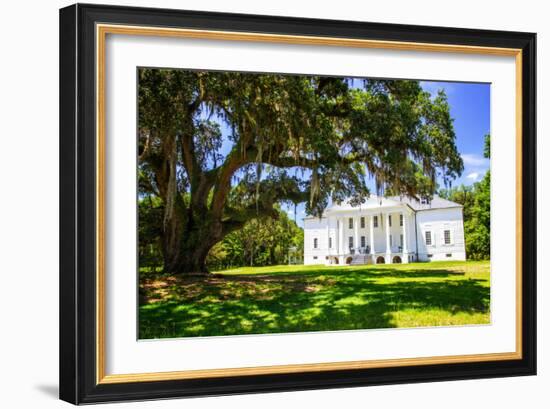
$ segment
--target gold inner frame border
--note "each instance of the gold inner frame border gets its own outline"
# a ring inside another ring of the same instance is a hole
[[[176,380],[309,372],[410,366],[512,360],[522,359],[522,85],[522,49],[444,44],[390,41],[312,36],[301,36],[260,33],[171,28],[109,24],[96,24],[96,165],[96,384],[105,384]],[[108,34],[238,41],[364,48],[413,51],[477,54],[515,57],[516,73],[516,265],[516,350],[512,352],[408,358],[334,362],[304,364],[230,368],[123,374],[105,374],[105,206],[105,42]]]

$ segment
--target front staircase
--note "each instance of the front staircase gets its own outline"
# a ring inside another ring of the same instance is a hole
[[[356,254],[352,256],[351,264],[350,262],[349,265],[362,265],[369,264],[370,262],[370,258],[371,256],[367,254]]]

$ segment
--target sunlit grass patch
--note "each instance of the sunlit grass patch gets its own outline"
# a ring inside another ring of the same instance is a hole
[[[140,272],[140,289],[139,334],[141,339],[154,338],[272,333],[383,328],[486,324],[490,322],[490,285],[489,262],[441,262],[367,266],[292,266],[246,267],[219,272],[207,278],[189,277],[171,277],[152,271]]]

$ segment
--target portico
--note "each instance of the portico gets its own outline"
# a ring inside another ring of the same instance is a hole
[[[326,231],[328,247],[328,264],[376,264],[409,263],[410,257],[407,244],[409,240],[407,225],[409,221],[408,211],[396,209],[389,209],[385,212],[361,211],[357,214],[350,214],[346,212],[342,214],[327,215]],[[331,237],[331,226],[335,231]],[[337,239],[332,240],[333,236]]]

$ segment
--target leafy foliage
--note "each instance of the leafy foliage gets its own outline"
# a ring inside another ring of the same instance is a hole
[[[139,263],[140,267],[154,267],[162,265],[162,247],[161,243],[162,229],[163,206],[161,201],[158,197],[152,196],[148,196],[138,201],[138,233],[139,237],[138,250]]]

